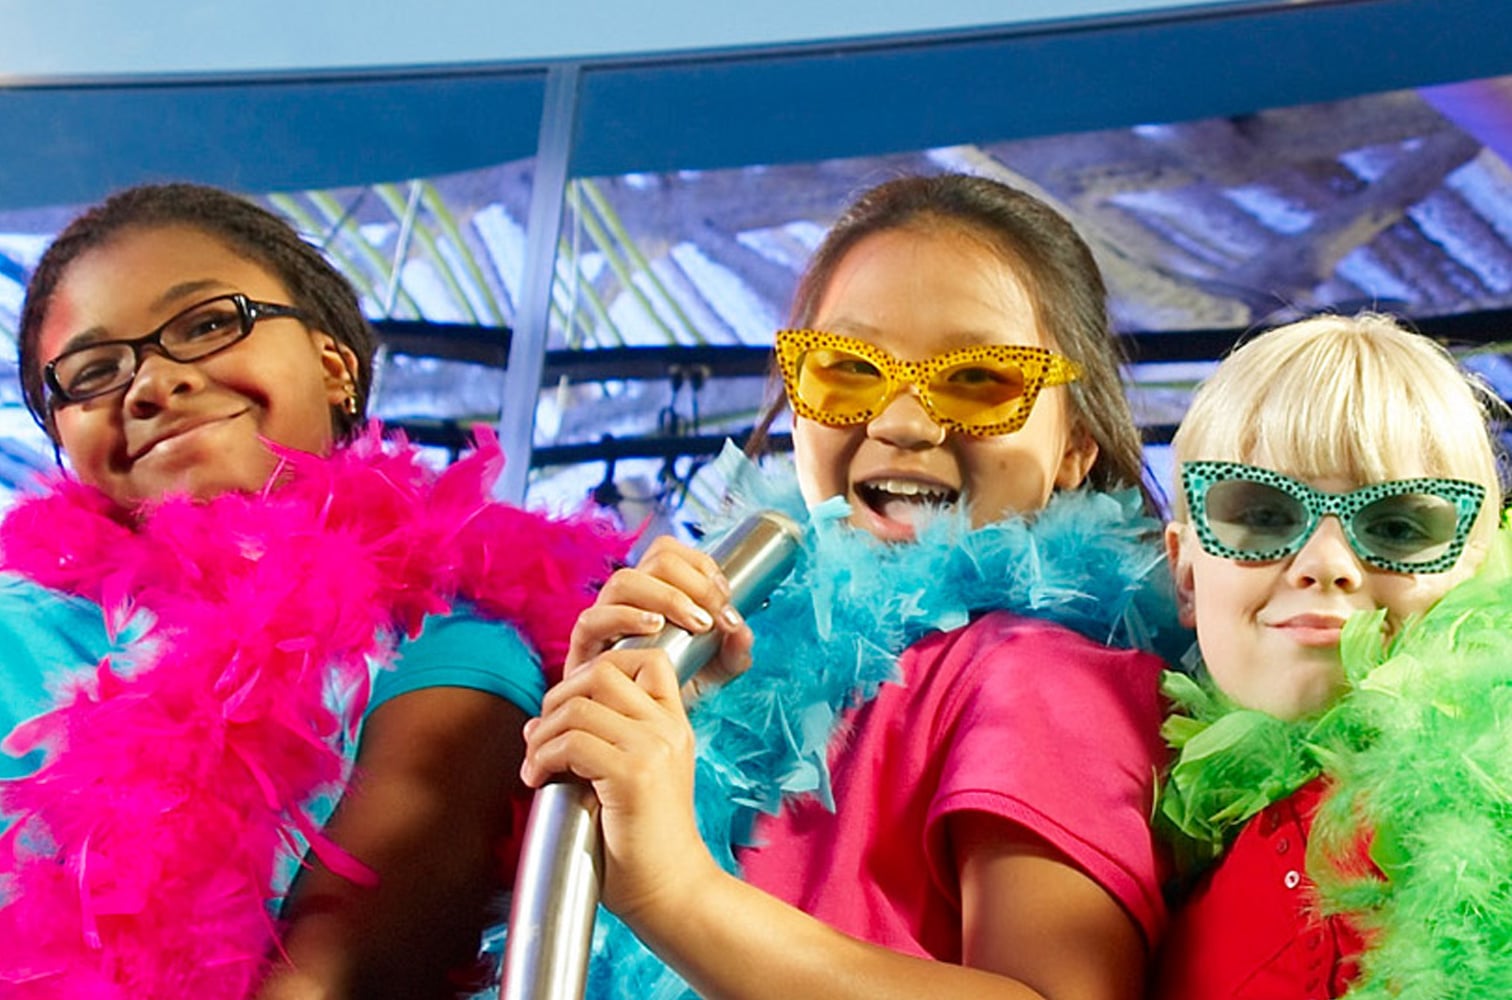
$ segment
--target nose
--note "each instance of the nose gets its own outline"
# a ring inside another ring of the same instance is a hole
[[[883,408],[867,425],[867,437],[902,449],[915,450],[938,446],[944,442],[947,432],[931,418],[913,388],[909,387],[897,393],[884,404]]]
[[[1362,586],[1366,570],[1349,544],[1342,525],[1334,515],[1323,517],[1313,534],[1292,558],[1287,574],[1293,585],[1303,588],[1311,587],[1334,588],[1350,593]]]
[[[190,362],[178,362],[156,349],[147,348],[141,351],[134,376],[126,391],[123,403],[129,416],[140,418],[149,418],[162,410],[173,396],[191,393],[204,384],[203,376],[197,364]]]

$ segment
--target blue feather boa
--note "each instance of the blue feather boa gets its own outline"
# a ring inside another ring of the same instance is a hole
[[[793,478],[756,466],[729,446],[716,465],[730,499],[710,535],[716,536],[755,510],[777,508],[805,526],[798,567],[750,624],[756,635],[752,669],[698,703],[691,716],[699,748],[695,800],[700,833],[716,859],[728,871],[739,872],[734,850],[745,843],[760,812],[775,813],[785,796],[816,795],[831,807],[828,747],[843,710],[869,700],[897,671],[898,656],[927,633],[964,626],[974,614],[1002,609],[1056,622],[1102,643],[1153,650],[1174,663],[1192,637],[1177,625],[1169,578],[1158,542],[1161,525],[1143,512],[1138,491],[1061,493],[1033,519],[1015,518],[973,530],[962,513],[944,513],[925,522],[913,544],[884,544],[844,522],[850,510],[837,497],[809,511]],[[660,1000],[694,996],[691,989],[612,915],[600,910],[587,992],[588,997]]]

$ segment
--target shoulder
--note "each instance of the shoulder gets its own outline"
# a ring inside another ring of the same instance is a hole
[[[4,657],[4,672],[14,673],[17,662],[35,661],[49,666],[64,667],[91,666],[113,648],[101,609],[91,601],[52,590],[15,573],[0,571],[0,656]]]
[[[1011,642],[1025,649],[1054,648],[1063,652],[1095,658],[1127,659],[1133,662],[1159,663],[1158,657],[1143,651],[1104,644],[1060,623],[1008,610],[998,610],[980,616],[959,631],[972,634],[980,641]]]
[[[88,670],[114,649],[98,607],[91,602],[48,589],[12,572],[0,573],[0,737],[5,735],[21,722],[53,707],[55,693],[74,673]],[[41,760],[35,752],[20,761],[0,754],[0,778],[30,772]]]
[[[1051,685],[1062,696],[1135,696],[1153,711],[1160,711],[1159,678],[1166,665],[1159,657],[1147,652],[1108,646],[1055,623],[1003,611],[983,615],[959,629],[926,637],[908,652],[916,658],[927,661],[931,671],[941,666],[995,685]]]
[[[1051,785],[1087,788],[1098,782],[1111,782],[1110,793],[1139,798],[1142,823],[1146,820],[1153,773],[1166,761],[1166,747],[1159,733],[1166,707],[1158,685],[1162,661],[1148,653],[1110,648],[1055,624],[997,612],[936,640],[939,648],[936,656],[920,656],[905,667],[905,684],[918,687],[923,706],[933,705],[934,729],[959,748],[970,747],[993,769],[1028,768],[1027,780],[1038,787],[1047,761],[1058,760]]]
[[[98,606],[86,599],[75,597],[47,587],[13,571],[0,571],[0,612],[32,611],[54,616],[59,614],[76,616],[91,613],[97,618],[99,614]]]
[[[1154,799],[1154,777],[1166,758],[1159,731],[1163,713],[1158,684],[1161,662],[1149,653],[1109,648],[1060,625],[1006,613],[993,613],[936,640],[940,654],[933,666],[949,665],[938,675],[919,673],[920,683],[933,687],[946,674],[952,675],[931,731],[942,734],[944,761],[930,825],[939,834],[943,817],[969,811],[996,816],[1046,842],[1123,904],[1151,941],[1165,920],[1159,889],[1162,861],[1152,839],[1148,820]]]
[[[954,732],[960,740],[990,733],[1028,759],[1043,761],[1052,748],[1090,752],[1095,760],[1122,759],[1147,782],[1149,770],[1164,760],[1165,748],[1159,732],[1166,710],[1159,684],[1163,661],[1147,652],[1107,647],[1059,625],[1003,612],[986,615],[957,630],[928,637],[909,650],[901,662],[904,686],[914,690],[915,705],[933,705],[940,732]]]
[[[374,683],[371,708],[408,691],[438,687],[458,687],[478,690],[505,698],[531,714],[537,711],[546,686],[539,655],[517,628],[507,622],[482,615],[471,604],[461,603],[449,614],[427,616],[418,637],[398,641],[393,667],[380,673]]]

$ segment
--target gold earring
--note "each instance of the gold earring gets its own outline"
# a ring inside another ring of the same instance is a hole
[[[358,400],[355,388],[349,387],[342,404],[343,411],[349,416],[355,417],[358,413]]]

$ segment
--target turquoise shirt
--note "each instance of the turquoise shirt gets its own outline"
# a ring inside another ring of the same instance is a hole
[[[479,617],[471,606],[460,602],[450,615],[430,615],[424,621],[421,634],[413,640],[400,639],[393,668],[376,671],[368,712],[401,694],[425,688],[456,687],[479,690],[502,697],[532,716],[539,712],[546,685],[539,657],[515,628],[503,622]]]
[[[91,602],[52,591],[14,574],[0,572],[0,733],[8,734],[19,723],[52,707],[57,690],[72,676],[90,676],[102,656],[119,653],[122,647],[109,641],[99,607]],[[13,778],[31,773],[41,764],[40,751],[18,758],[0,751],[0,778]]]
[[[0,734],[8,734],[19,723],[50,709],[71,677],[90,678],[104,655],[119,660],[151,619],[146,613],[140,614],[111,642],[99,606],[85,599],[67,596],[10,573],[0,573]],[[450,615],[428,615],[417,638],[398,640],[391,669],[374,666],[372,693],[366,712],[407,692],[434,687],[460,687],[484,691],[508,700],[530,715],[537,715],[546,686],[538,656],[512,625],[479,617],[469,605],[459,604]],[[43,759],[39,751],[18,758],[0,750],[0,779],[21,777],[36,771]],[[320,794],[305,804],[314,823],[325,824],[337,802],[332,795]],[[280,898],[297,871],[297,858],[290,856],[280,865],[272,888]],[[343,746],[349,765],[355,756],[356,746]],[[10,824],[0,812],[0,832]]]
[[[20,722],[48,710],[70,677],[90,677],[102,657],[118,657],[142,630],[139,618],[112,643],[106,631],[100,608],[92,602],[53,591],[15,574],[0,573],[0,733],[8,733]],[[403,693],[427,688],[460,687],[484,691],[508,700],[530,715],[537,714],[546,687],[539,658],[516,629],[504,622],[482,619],[469,605],[459,604],[450,615],[428,615],[418,638],[398,641],[392,669],[375,668],[368,712]],[[40,765],[40,752],[18,758],[0,751],[0,779],[28,775]]]

